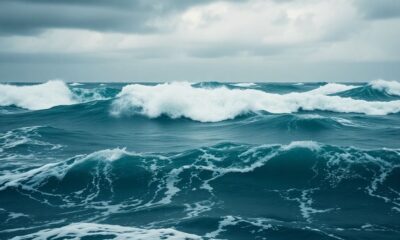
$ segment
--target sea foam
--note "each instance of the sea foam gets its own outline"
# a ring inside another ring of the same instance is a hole
[[[155,240],[160,239],[173,240],[188,239],[186,240],[202,239],[201,237],[193,234],[184,233],[170,228],[160,229],[144,229],[140,228],[106,224],[86,223],[73,223],[64,227],[49,229],[45,229],[38,232],[13,238],[14,240],[21,239],[62,239],[77,239],[94,237],[99,237],[101,238],[126,240],[131,239],[144,239]]]
[[[68,87],[63,81],[59,80],[52,80],[45,83],[35,85],[23,86],[19,86],[3,84],[0,84],[0,106],[6,106],[15,105],[15,106],[31,110],[36,110],[47,109],[55,106],[62,105],[70,105],[76,103],[74,99],[73,94]]]
[[[251,112],[264,111],[272,113],[291,113],[303,110],[320,110],[347,113],[361,113],[371,115],[384,115],[392,113],[396,113],[400,111],[400,101],[381,102],[360,100],[326,95],[349,89],[349,86],[342,86],[329,84],[325,87],[307,92],[299,93],[280,94],[268,93],[259,90],[251,89],[229,89],[225,87],[212,88],[205,89],[192,87],[190,83],[184,82],[173,82],[150,86],[135,84],[125,86],[117,96],[117,99],[113,101],[111,109],[111,114],[116,116],[138,112],[151,118],[155,118],[163,115],[167,115],[172,118],[184,117],[203,122],[216,122],[234,118],[239,115]]]
[[[335,83],[328,83],[313,90],[309,91],[309,93],[320,94],[328,95],[353,89],[357,87],[357,86],[352,85],[348,85]]]
[[[242,82],[244,83],[238,83],[232,84],[233,86],[240,87],[253,87],[257,85],[258,84],[253,83],[249,82],[251,83]]]

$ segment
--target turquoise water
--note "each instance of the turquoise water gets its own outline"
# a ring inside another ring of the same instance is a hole
[[[252,84],[207,82],[203,83],[158,83],[138,84],[116,83],[65,83],[57,80],[39,84],[0,84],[0,239],[272,239],[399,239],[400,228],[400,83],[379,80],[369,83],[256,83]]]

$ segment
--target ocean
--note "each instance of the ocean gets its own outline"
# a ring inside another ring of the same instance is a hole
[[[400,82],[379,80],[366,83],[224,83],[217,82],[127,83],[66,83],[57,79],[43,83],[18,83],[0,84],[0,239],[91,239],[187,239],[400,239]]]

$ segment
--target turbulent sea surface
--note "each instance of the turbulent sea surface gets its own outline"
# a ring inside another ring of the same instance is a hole
[[[70,83],[55,80],[40,84],[0,84],[0,239],[228,239],[400,239],[400,82],[380,80],[362,84],[316,83],[221,83],[216,82],[147,84],[105,83]]]

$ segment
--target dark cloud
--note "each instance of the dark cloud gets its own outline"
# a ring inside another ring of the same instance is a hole
[[[108,6],[100,1],[98,5],[91,5],[75,4],[75,0],[68,4],[62,4],[61,1],[54,4],[41,0],[34,2],[11,1],[4,1],[0,3],[0,34],[5,35],[13,34],[20,35],[24,35],[35,34],[47,28],[74,28],[95,30],[102,31],[115,31],[119,32],[128,31],[134,31],[138,32],[151,31],[151,27],[145,24],[148,19],[154,15],[158,14],[157,9],[152,9],[152,6],[142,5],[138,3],[136,6],[130,5],[126,8],[116,8],[121,5]]]
[[[71,28],[86,29],[100,31],[125,32],[138,32],[142,33],[155,31],[156,29],[147,23],[148,21],[157,17],[175,13],[183,10],[195,5],[204,4],[211,1],[180,0],[176,1],[170,0],[159,1],[153,0],[121,0],[117,1],[101,0],[2,0],[0,3],[0,35],[30,35],[39,33],[43,30],[49,28]]]
[[[400,1],[398,0],[359,0],[355,3],[359,8],[361,12],[364,16],[365,17],[369,19],[382,19],[395,18],[400,17]]]

